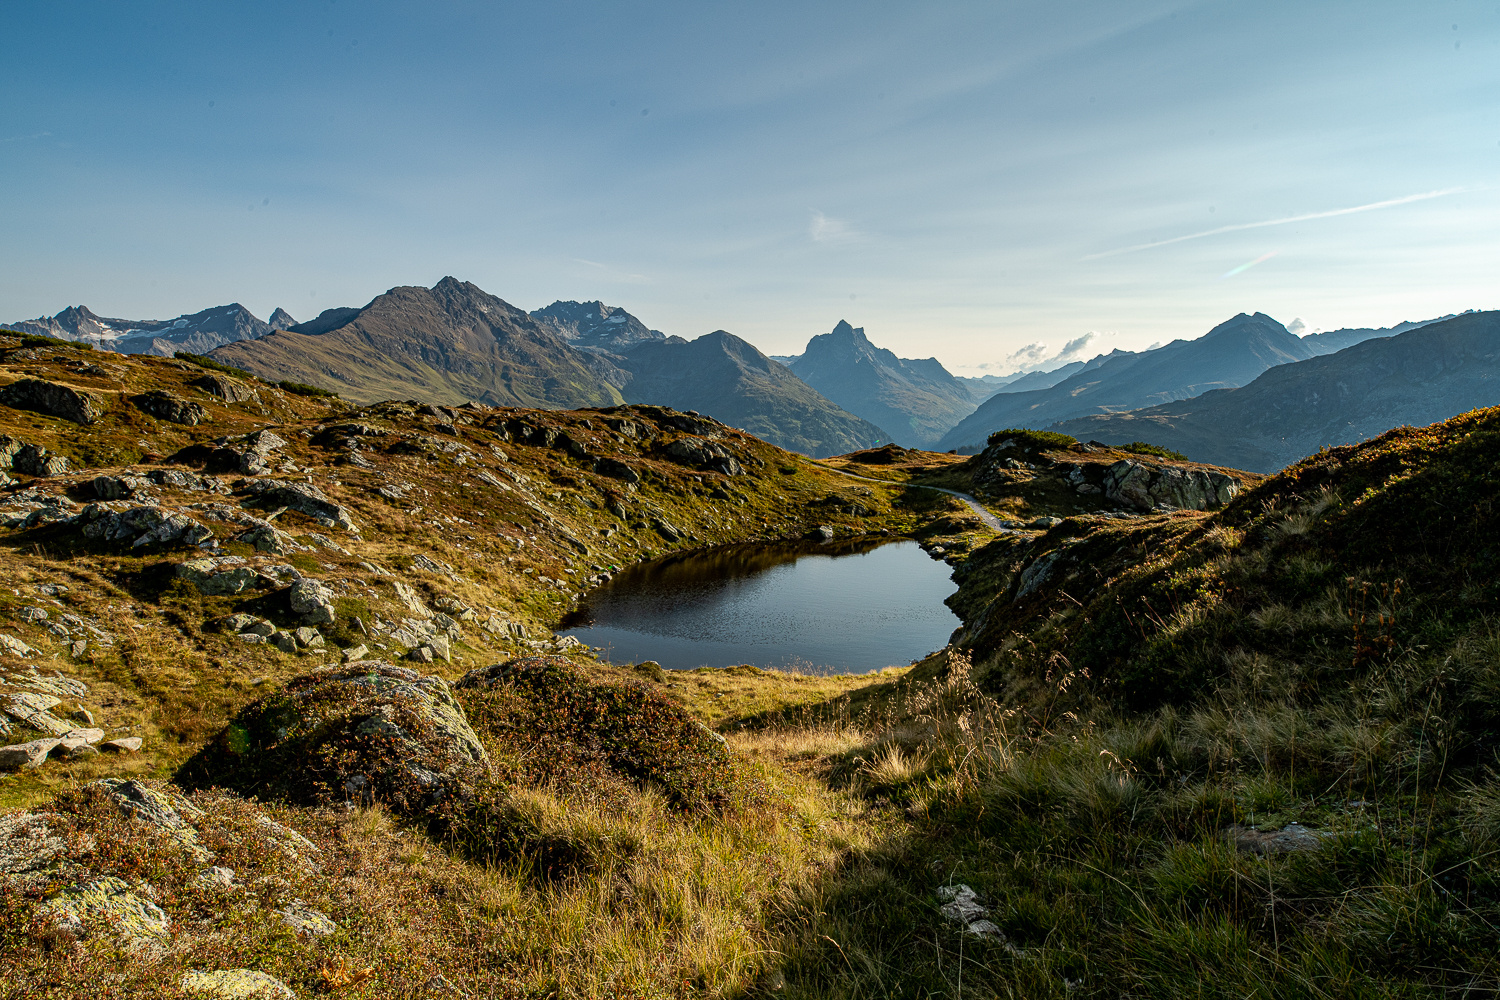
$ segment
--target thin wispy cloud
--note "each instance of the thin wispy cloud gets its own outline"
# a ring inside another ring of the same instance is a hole
[[[812,208],[808,231],[809,238],[818,243],[848,243],[860,241],[864,238],[863,234],[846,221],[832,218]]]
[[[1276,256],[1279,251],[1271,251],[1252,260],[1227,271],[1222,275],[1220,280],[1230,278],[1258,265]]]
[[[1420,193],[1357,206],[1246,223],[1234,224],[1172,238],[1133,245],[1084,256],[1081,260],[1093,260],[1131,253],[1227,233],[1268,227],[1379,210],[1442,197],[1471,190],[1465,186]]]
[[[8,143],[36,139],[51,136],[52,132],[48,131],[33,134],[0,138],[0,143]]]

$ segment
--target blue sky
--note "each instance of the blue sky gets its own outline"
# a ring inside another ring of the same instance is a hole
[[[773,3],[172,4],[113,3],[5,4],[0,14],[7,61],[0,105],[0,321],[28,318],[83,302],[103,315],[158,319],[238,299],[263,318],[280,305],[302,320],[329,306],[360,305],[394,284],[429,284],[452,273],[529,310],[558,298],[605,299],[667,332],[690,337],[724,327],[772,353],[791,353],[844,317],[904,356],[936,356],[957,373],[1010,370],[1020,359],[1054,357],[1071,341],[1080,355],[1194,336],[1241,310],[1320,327],[1391,324],[1500,302],[1500,0],[1402,2]]]

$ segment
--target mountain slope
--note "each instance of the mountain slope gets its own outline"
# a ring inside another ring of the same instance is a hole
[[[850,452],[890,440],[880,427],[838,407],[789,371],[740,338],[721,330],[688,342],[677,338],[642,343],[616,361],[632,375],[623,393],[629,402],[646,402],[699,411],[781,447],[818,457]]]
[[[1309,346],[1315,356],[1335,353],[1346,348],[1370,339],[1394,336],[1435,323],[1454,318],[1458,314],[1449,314],[1438,318],[1422,321],[1404,321],[1389,328],[1346,328],[1304,336],[1302,341]]]
[[[1191,458],[1256,471],[1273,471],[1323,447],[1361,441],[1403,424],[1421,425],[1500,402],[1500,312],[1469,313],[1395,336],[1367,340],[1337,353],[1273,368],[1242,388],[1210,392],[1196,398],[1118,414],[1092,416],[1060,423],[1054,428],[1078,437],[1113,443],[1144,440],[1183,452]]]
[[[622,308],[608,306],[597,300],[592,302],[558,301],[528,314],[537,322],[578,348],[611,351],[627,350],[641,342],[666,339],[660,331],[649,329],[638,319]]]
[[[842,319],[830,333],[812,337],[804,353],[788,366],[795,375],[841,407],[889,431],[896,443],[909,447],[928,446],[974,409],[972,394],[934,358],[915,360],[898,358],[893,352],[876,347],[867,339],[862,328],[854,328]]]
[[[940,440],[939,450],[982,444],[990,432],[1011,427],[1038,428],[1090,414],[1134,409],[1199,395],[1210,390],[1245,385],[1268,368],[1314,356],[1311,349],[1274,319],[1259,313],[1252,316],[1241,313],[1195,340],[1175,342],[1141,353],[1116,352],[1047,389],[1025,392],[1004,392],[991,398]]]
[[[213,353],[216,359],[273,381],[289,380],[323,387],[358,401],[414,397],[437,403],[479,402],[549,408],[614,405],[622,401],[614,382],[621,381],[620,372],[601,357],[576,350],[520,310],[471,284],[447,277],[431,288],[397,286],[359,310],[331,310],[294,331],[279,331],[254,342],[228,345]]]
[[[85,306],[70,307],[55,315],[11,324],[11,328],[23,332],[90,344],[97,348],[123,353],[146,353],[169,357],[175,352],[206,353],[221,345],[265,336],[272,328],[237,302],[168,320],[132,320],[99,317]]]

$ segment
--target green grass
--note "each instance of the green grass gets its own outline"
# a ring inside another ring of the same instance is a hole
[[[202,355],[179,351],[174,353],[173,357],[206,369],[217,371],[237,377],[253,381],[262,381],[261,379],[244,370],[219,362],[212,358]]]
[[[1116,446],[1118,450],[1137,454],[1148,455],[1183,462],[1189,461],[1187,457],[1181,453],[1156,445],[1141,441],[1137,441],[1124,445]]]

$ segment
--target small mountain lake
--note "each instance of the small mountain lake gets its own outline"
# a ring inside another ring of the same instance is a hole
[[[679,555],[628,568],[605,585],[584,596],[581,606],[564,621],[558,631],[605,650],[608,660],[619,663],[653,660],[670,670],[748,664],[813,673],[860,673],[905,664],[943,647],[960,622],[942,601],[956,590],[949,566],[928,556],[913,540],[868,539],[842,542],[726,546]]]

